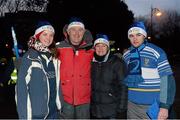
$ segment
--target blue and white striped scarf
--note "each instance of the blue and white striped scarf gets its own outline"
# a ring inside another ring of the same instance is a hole
[[[141,75],[142,75],[141,67],[141,63],[140,52],[145,46],[145,43],[142,44],[142,45],[137,48],[136,48],[132,46],[130,49],[131,49],[130,54],[131,54],[129,63],[128,64],[128,75],[125,79],[125,84],[129,87],[137,87],[139,83],[144,81]]]

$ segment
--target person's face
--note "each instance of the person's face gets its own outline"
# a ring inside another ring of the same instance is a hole
[[[42,44],[47,47],[51,45],[53,41],[54,37],[54,33],[52,31],[46,30],[44,31],[40,34],[39,39]]]
[[[130,34],[129,37],[131,45],[135,46],[133,47],[138,47],[143,43],[145,38],[144,35],[143,35],[139,33],[135,34]]]
[[[108,50],[108,46],[106,44],[102,43],[99,43],[95,45],[95,51],[97,55],[102,56],[106,55]]]
[[[68,31],[69,38],[72,44],[75,45],[79,45],[81,43],[85,30],[82,28],[78,26],[73,26],[75,27],[70,28]]]

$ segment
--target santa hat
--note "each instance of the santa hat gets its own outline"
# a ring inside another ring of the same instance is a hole
[[[129,30],[128,31],[128,39],[130,35],[133,34],[138,34],[139,33],[145,36],[146,38],[147,36],[147,34],[145,26],[143,22],[134,22],[131,26]]]
[[[76,17],[72,17],[70,20],[70,22],[67,28],[67,30],[68,30],[73,27],[78,26],[84,29],[85,29],[85,27],[81,19]]]
[[[101,43],[106,44],[109,48],[110,44],[109,46],[109,40],[107,35],[101,34],[97,34],[97,38],[94,42],[94,46],[97,44]]]
[[[34,36],[37,40],[38,39],[40,35],[44,30],[48,30],[54,33],[55,33],[55,31],[52,25],[47,21],[39,21],[37,25],[37,29],[35,31]]]

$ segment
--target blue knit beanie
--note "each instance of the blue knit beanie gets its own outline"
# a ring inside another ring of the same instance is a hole
[[[133,34],[138,34],[139,33],[145,36],[146,38],[147,36],[147,34],[145,26],[143,22],[134,22],[131,26],[129,30],[128,31],[128,39],[130,35]]]
[[[80,18],[76,17],[72,17],[71,16],[70,21],[68,25],[67,30],[68,30],[73,27],[78,26],[84,29],[85,29],[85,25],[84,25],[82,20]]]
[[[109,48],[109,39],[107,35],[103,34],[97,34],[96,37],[97,38],[94,42],[94,46],[99,43],[101,43],[106,44]]]
[[[36,28],[37,28],[35,31],[34,36],[37,40],[40,34],[41,33],[45,30],[48,30],[53,32],[54,34],[55,32],[55,31],[52,25],[47,21],[39,21]]]

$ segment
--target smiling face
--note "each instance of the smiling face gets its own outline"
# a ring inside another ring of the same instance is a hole
[[[106,44],[102,43],[99,43],[95,45],[95,51],[97,55],[102,56],[106,55],[108,51],[108,46]]]
[[[75,45],[79,45],[81,42],[85,31],[86,30],[79,26],[75,26],[73,27],[72,27],[67,31],[69,36],[69,38],[72,44]]]
[[[135,47],[138,47],[144,42],[145,36],[139,33],[135,34],[130,34],[129,37],[131,45]]]
[[[52,44],[54,37],[54,32],[48,30],[44,30],[40,35],[39,38],[40,41],[44,46],[48,47]]]

